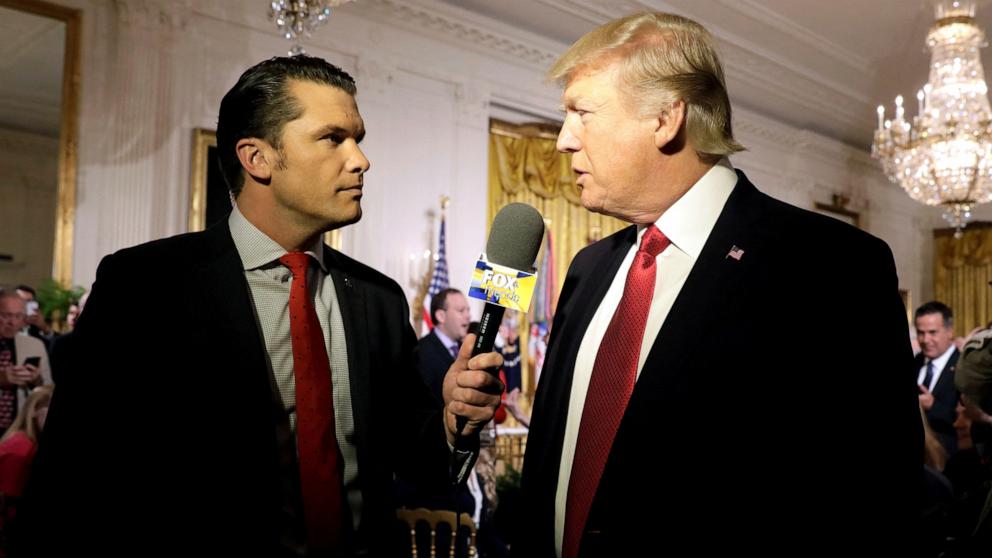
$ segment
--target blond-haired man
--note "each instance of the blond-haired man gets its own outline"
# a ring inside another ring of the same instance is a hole
[[[523,524],[512,547],[522,556],[619,556],[690,549],[692,555],[753,554],[796,557],[812,549],[832,556],[875,549],[893,551],[917,514],[914,504],[922,469],[922,440],[915,385],[903,374],[911,358],[892,255],[885,243],[853,227],[782,203],[759,192],[726,158],[743,148],[733,139],[729,98],[711,35],[697,23],[676,15],[647,13],[608,22],[577,41],[549,71],[563,86],[565,120],[557,142],[560,150],[571,154],[584,207],[631,222],[632,226],[581,251],[572,263],[561,295],[533,414],[523,477]],[[872,346],[855,358],[854,346],[870,339]]]

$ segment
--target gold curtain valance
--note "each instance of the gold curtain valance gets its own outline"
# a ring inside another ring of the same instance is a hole
[[[971,223],[963,232],[963,237],[959,239],[953,239],[953,229],[942,229],[935,232],[935,246],[940,257],[940,266],[947,268],[956,268],[966,265],[986,265],[992,263],[992,223]]]
[[[576,177],[571,168],[571,156],[557,151],[556,146],[557,131],[551,131],[547,125],[529,124],[515,126],[493,120],[490,138],[493,170],[498,178],[498,187],[508,194],[515,195],[525,189],[547,199],[562,197],[573,205],[580,205],[580,190],[576,184]]]
[[[955,314],[955,335],[965,335],[975,327],[986,325],[992,318],[992,298],[989,283],[992,278],[992,223],[976,222],[968,225],[960,239],[955,239],[953,229],[943,229],[934,232],[934,291],[936,299],[948,305]]]

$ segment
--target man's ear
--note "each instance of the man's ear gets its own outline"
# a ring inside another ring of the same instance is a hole
[[[655,144],[658,149],[662,149],[669,145],[678,135],[682,128],[685,121],[686,113],[687,108],[683,100],[679,99],[666,108],[662,112],[657,118],[657,127],[654,134]]]
[[[272,171],[275,166],[275,152],[267,142],[258,138],[243,138],[236,143],[236,153],[243,168],[258,182],[267,183],[271,179]]]

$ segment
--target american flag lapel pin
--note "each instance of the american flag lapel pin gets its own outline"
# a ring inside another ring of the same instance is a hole
[[[740,261],[745,251],[734,244],[727,255],[725,259],[728,258],[732,258],[735,260]]]

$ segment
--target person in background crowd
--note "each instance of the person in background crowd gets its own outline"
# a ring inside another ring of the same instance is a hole
[[[46,350],[50,348],[50,344],[53,333],[49,325],[40,311],[40,309],[35,289],[28,285],[22,284],[15,287],[15,292],[27,302],[25,325],[27,334],[41,341],[45,345]]]
[[[430,304],[431,318],[434,324],[432,330],[418,341],[417,348],[418,370],[424,382],[438,401],[442,401],[442,387],[445,374],[454,361],[462,341],[468,332],[471,319],[470,308],[467,299],[459,289],[448,288],[442,290],[433,297]]]
[[[21,334],[26,318],[26,301],[14,292],[0,292],[0,431],[6,430],[14,421],[20,407],[24,405],[31,389],[41,385],[51,383],[52,379],[47,350],[41,341],[33,337]]]
[[[70,305],[66,320],[67,332],[56,336],[52,339],[51,350],[51,365],[53,381],[58,384],[62,379],[67,368],[71,366],[74,341],[73,331],[77,321],[85,306],[89,293],[87,292],[82,295],[77,303]]]
[[[506,391],[511,392],[522,388],[522,353],[519,336],[519,321],[517,312],[513,310],[507,310],[499,329],[499,336],[497,340],[497,344],[504,359],[503,371],[506,377]]]
[[[6,539],[8,528],[15,519],[17,504],[23,493],[46,420],[49,404],[54,388],[50,385],[34,388],[20,409],[12,425],[0,439],[0,529]]]
[[[960,353],[954,344],[953,317],[951,309],[941,302],[931,301],[921,306],[916,310],[914,319],[921,351],[916,357],[912,368],[913,374],[919,387],[919,401],[926,414],[930,426],[946,450],[949,457],[957,451],[956,433],[953,424],[956,418],[956,408],[960,395],[955,385],[955,371]]]

